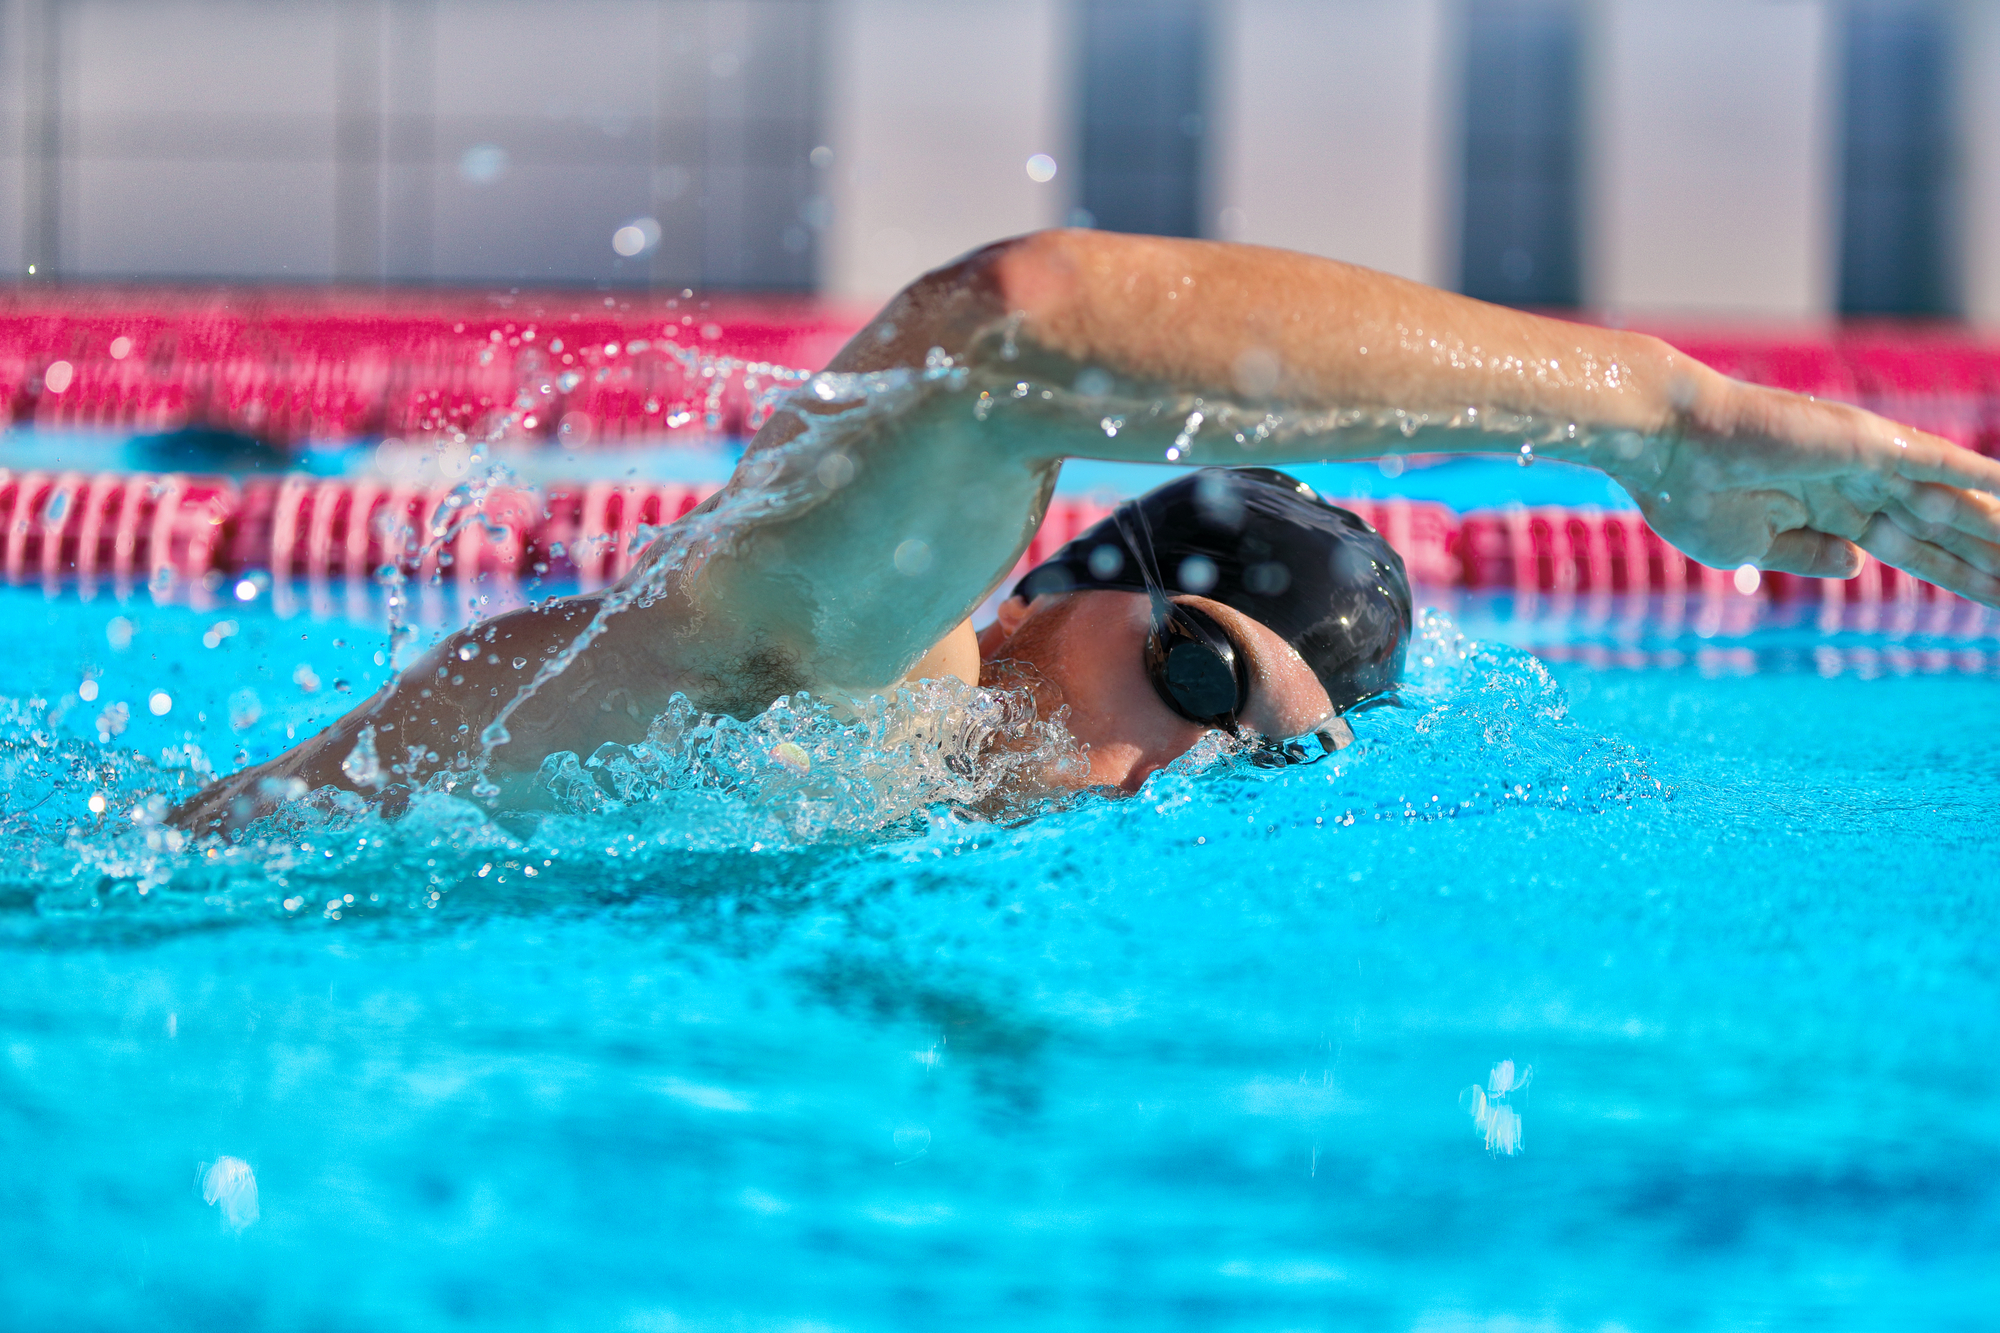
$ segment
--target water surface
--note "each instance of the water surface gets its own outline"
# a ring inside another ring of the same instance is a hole
[[[187,766],[263,754],[347,707],[383,677],[369,623],[274,617],[262,601],[209,610],[0,593],[6,808],[0,916],[0,1303],[17,1329],[1440,1329],[1981,1328],[2000,1297],[2000,787],[1989,739],[2000,732],[2000,643],[1848,634],[1829,662],[1793,628],[1639,636],[1635,669],[1537,660],[1432,634],[1414,710],[1371,713],[1340,762],[1272,774],[1219,763],[1161,775],[1134,800],[1089,801],[997,826],[937,807],[863,836],[800,842],[723,791],[549,824],[525,839],[452,801],[424,805],[396,825],[303,813],[213,863],[149,825],[147,796],[192,788]],[[1458,607],[1462,624],[1581,656],[1595,632],[1483,601]],[[1505,1060],[1527,1087],[1485,1100],[1517,1117],[1494,1147],[1468,1110]],[[254,1221],[236,1176],[211,1174],[232,1159],[255,1181]],[[120,701],[130,717],[101,742],[98,721]]]

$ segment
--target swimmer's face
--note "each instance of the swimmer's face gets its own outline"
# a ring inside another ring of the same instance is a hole
[[[1145,671],[1144,648],[1153,623],[1152,603],[1144,593],[1092,590],[1002,603],[997,621],[981,638],[982,658],[995,667],[1010,661],[1032,670],[1069,709],[1068,731],[1087,748],[1090,784],[1136,790],[1148,775],[1183,755],[1208,729],[1177,715],[1159,698]],[[1239,718],[1244,729],[1271,739],[1289,739],[1312,731],[1333,712],[1327,694],[1303,659],[1276,632],[1230,607],[1205,598],[1183,595],[1172,600],[1202,609],[1217,620],[1249,663],[1250,691]],[[1336,736],[1348,735],[1343,723],[1334,729]]]

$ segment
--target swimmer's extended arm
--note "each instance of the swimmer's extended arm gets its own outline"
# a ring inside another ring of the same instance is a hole
[[[720,654],[754,636],[810,687],[863,693],[886,685],[968,613],[1014,562],[1040,519],[1061,457],[1204,463],[1288,463],[1412,452],[1512,452],[1531,437],[1539,454],[1596,466],[1626,486],[1659,532],[1702,561],[1833,577],[1854,572],[1860,547],[1955,591],[2000,606],[2000,503],[2000,464],[1860,410],[1729,380],[1652,337],[1532,316],[1325,259],[1247,246],[1064,230],[999,243],[916,281],[851,342],[796,404],[767,423],[730,490],[772,485],[791,498],[687,587],[695,602],[740,619],[701,651]]]
[[[1470,420],[1467,408],[1522,418],[1540,453],[1600,468],[1629,490],[1655,528],[1698,559],[1721,568],[1750,561],[1769,569],[1818,576],[1849,576],[1859,565],[1857,546],[1933,582],[1992,605],[2000,603],[2000,463],[1853,407],[1730,380],[1655,338],[1528,315],[1335,262],[1264,248],[1084,233],[1051,233],[1001,247],[995,261],[1004,301],[1021,315],[1021,336],[1076,366],[1103,362],[1144,383],[1163,382],[1254,406],[1401,409],[1402,420],[1365,423],[1277,450],[1286,457],[1363,457],[1386,453],[1511,451],[1523,435]],[[1229,461],[1260,453],[1212,441],[1202,461]],[[1406,438],[1409,416],[1428,417]],[[1180,422],[1150,432],[1149,446]]]

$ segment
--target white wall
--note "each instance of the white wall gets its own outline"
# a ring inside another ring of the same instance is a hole
[[[80,0],[62,7],[62,271],[157,276],[223,274],[322,279],[333,274],[336,10],[330,0],[269,4],[254,0]]]
[[[104,276],[589,281],[804,282],[816,269],[829,295],[869,303],[968,247],[1063,220],[1075,198],[1073,0],[0,0],[0,273],[53,257],[59,275]],[[1616,310],[1814,316],[1832,309],[1836,266],[1837,0],[1587,0],[1587,299]],[[1216,0],[1205,221],[1213,233],[1321,253],[1446,285],[1455,280],[1461,0]],[[1969,312],[2000,322],[2000,0],[1964,0],[1965,264]],[[610,232],[638,214],[660,219],[659,250],[634,262],[611,253]],[[480,180],[462,169],[467,148],[503,148],[505,170]],[[1024,163],[1043,151],[1062,164],[1053,183],[1030,181]],[[54,109],[56,155],[43,170],[40,109]],[[829,169],[803,165],[815,141],[835,150]]]
[[[1833,308],[1836,266],[1836,51],[1828,0],[1602,0],[1593,48],[1586,50],[1594,138],[1589,152],[1589,302],[1613,310],[1656,311],[1699,309],[1714,313],[1786,317],[1818,316]]]
[[[1978,0],[1963,6],[1964,26],[1956,84],[1963,101],[1961,122],[1963,162],[1961,227],[1965,315],[1982,324],[2000,324],[2000,5],[1990,0]]]
[[[0,262],[17,273],[37,253],[64,277],[107,277],[587,282],[681,281],[718,286],[808,286],[813,274],[809,153],[818,134],[822,5],[811,0],[0,0]],[[649,215],[662,225],[658,249],[630,259],[615,254],[610,239],[622,224]],[[42,110],[53,109],[58,131],[51,142],[35,131]],[[467,150],[480,150],[489,169],[468,171]]]
[[[861,304],[883,299],[923,272],[985,242],[1062,222],[1072,198],[1073,148],[1069,15],[1061,0],[839,0],[832,9],[827,144],[833,149],[831,222],[822,249],[822,290]],[[1026,161],[1037,152],[1053,156],[1060,167],[1054,181],[1039,185],[1026,175]]]
[[[635,277],[640,267],[619,265],[608,238],[626,219],[650,214],[656,84],[664,64],[660,5],[643,0],[442,0],[436,5],[431,88],[435,140],[433,273],[450,280],[511,273],[540,278],[554,262],[561,277]],[[502,151],[505,167],[491,178],[459,168],[467,153],[487,145]],[[660,244],[699,252],[699,238],[678,225]],[[692,62],[702,83],[710,73]]]
[[[1449,36],[1455,7],[1438,0],[1233,0],[1218,7],[1211,125],[1209,223],[1212,234],[1330,256],[1426,282],[1448,284],[1455,278],[1457,60]]]

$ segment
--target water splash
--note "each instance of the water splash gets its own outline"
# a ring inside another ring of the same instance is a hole
[[[773,374],[773,383],[760,400],[764,416],[795,392],[812,401],[813,410],[799,414],[806,428],[786,443],[764,447],[746,458],[737,475],[703,510],[650,535],[645,559],[626,579],[603,594],[590,621],[562,650],[546,658],[482,730],[476,760],[482,770],[495,750],[511,739],[507,724],[520,707],[564,672],[603,633],[615,616],[631,606],[647,607],[670,594],[673,583],[694,577],[715,553],[754,531],[762,519],[792,511],[816,498],[815,490],[824,487],[823,467],[850,433],[872,419],[895,415],[930,386],[962,389],[968,381],[968,370],[935,350],[921,370],[898,369],[862,374],[823,372],[795,384]]]
[[[1059,718],[1041,719],[1027,691],[982,689],[949,679],[924,681],[866,701],[849,716],[804,694],[785,698],[748,722],[699,712],[680,696],[637,745],[604,744],[586,760],[562,751],[544,761],[539,781],[559,813],[576,816],[643,813],[649,822],[695,815],[688,800],[712,807],[709,795],[727,792],[739,816],[722,824],[769,846],[871,837],[935,805],[999,816],[1045,799],[1051,789],[1088,768]]]
[[[242,1159],[225,1155],[201,1166],[201,1192],[204,1203],[218,1208],[221,1224],[239,1234],[257,1222],[261,1215],[257,1184],[253,1169]]]
[[[1539,659],[1521,650],[1466,637],[1447,615],[1426,608],[1415,617],[1400,707],[1376,707],[1354,719],[1357,743],[1308,768],[1274,771],[1258,768],[1252,755],[1217,735],[1151,779],[1141,796],[1205,806],[1218,798],[1203,789],[1218,768],[1245,782],[1280,781],[1323,785],[1333,790],[1323,826],[1462,818],[1516,808],[1566,810],[1586,814],[1674,795],[1643,750],[1583,728],[1570,719],[1568,696]]]
[[[1487,1151],[1497,1156],[1517,1156],[1524,1148],[1524,1121],[1519,1111],[1511,1102],[1512,1095],[1525,1091],[1533,1079],[1533,1066],[1518,1069],[1510,1058],[1499,1062],[1491,1068],[1487,1085],[1471,1085],[1460,1096],[1460,1108],[1467,1111]]]
[[[947,856],[1031,815],[1055,820],[1083,838],[1152,836],[1131,820],[1207,824],[1276,783],[1311,790],[1315,824],[1454,819],[1526,807],[1584,815],[1672,794],[1641,752],[1575,725],[1562,690],[1534,657],[1463,637],[1445,616],[1424,612],[1412,640],[1404,709],[1377,709],[1358,719],[1359,743],[1307,768],[1263,770],[1229,738],[1213,733],[1129,799],[1101,793],[1050,795],[1050,781],[1074,777],[1083,761],[1059,716],[1038,716],[1029,692],[929,681],[847,707],[793,695],[747,721],[703,713],[678,698],[639,743],[551,756],[540,771],[540,808],[496,814],[438,784],[371,803],[349,791],[288,789],[285,804],[229,842],[195,843],[162,822],[170,808],[203,787],[212,772],[198,745],[169,746],[156,757],[79,737],[40,700],[0,701],[0,777],[18,797],[0,824],[0,908],[30,909],[42,922],[123,920],[144,931],[231,920],[352,919],[453,907],[482,912],[500,903],[576,901],[703,880],[700,858],[824,854],[845,846]],[[369,747],[358,743],[347,761],[365,774]]]

